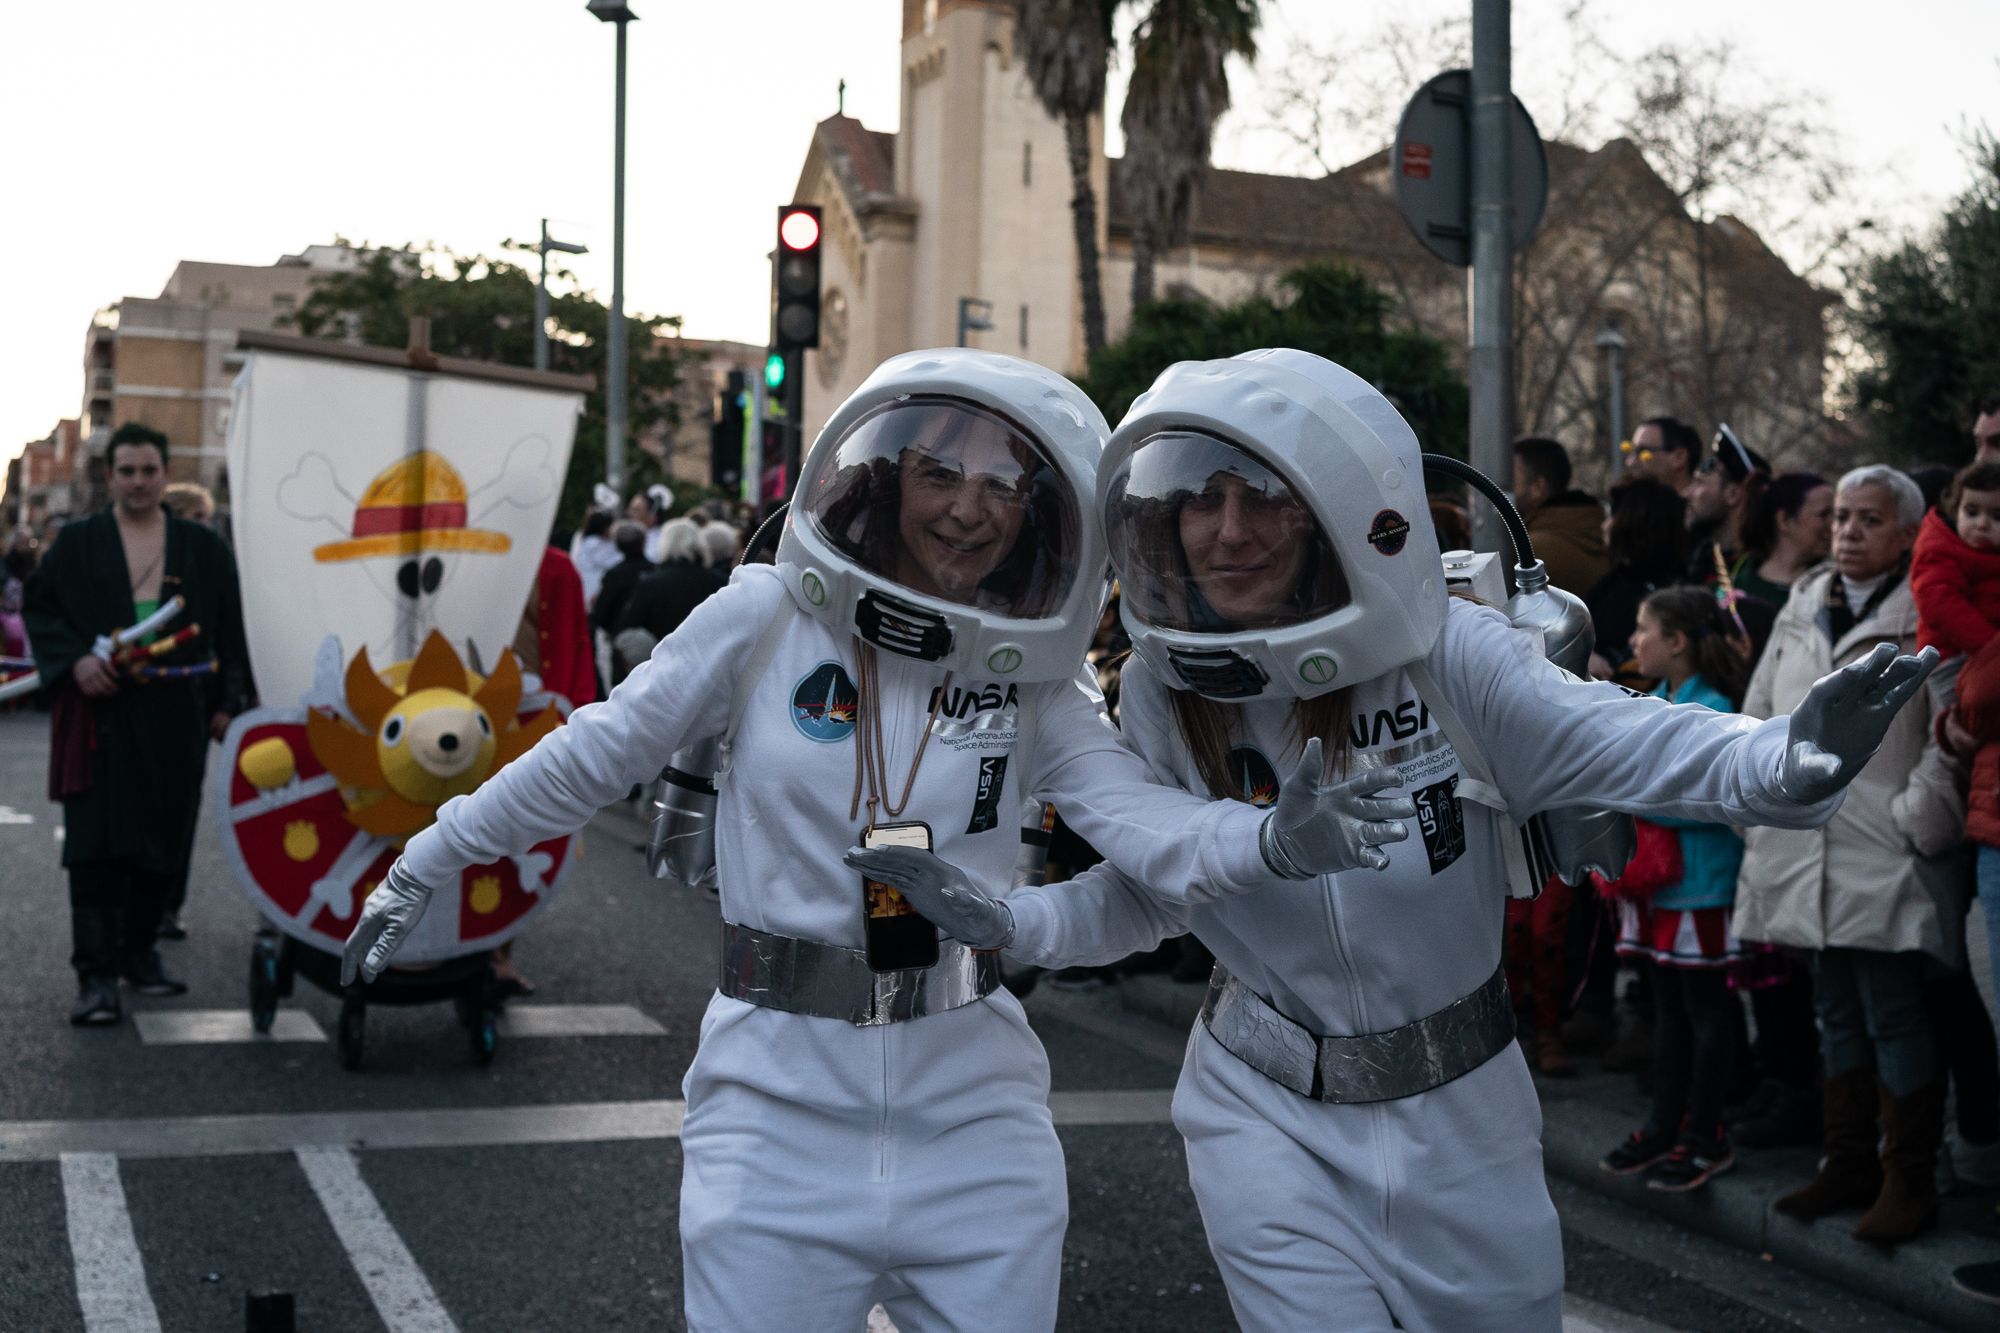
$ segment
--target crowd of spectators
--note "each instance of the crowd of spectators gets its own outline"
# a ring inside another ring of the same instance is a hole
[[[1721,425],[1705,448],[1693,427],[1666,415],[1640,424],[1602,501],[1572,487],[1570,455],[1557,441],[1528,437],[1514,444],[1513,495],[1555,583],[1584,597],[1595,626],[1594,675],[1674,699],[1766,718],[1790,711],[1817,679],[1888,644],[1936,647],[1946,660],[1926,692],[1912,701],[1823,830],[1640,825],[1639,854],[1620,879],[1573,888],[1552,882],[1542,900],[1510,908],[1508,966],[1529,1060],[1544,1078],[1572,1075],[1582,1055],[1639,1075],[1652,1095],[1650,1116],[1604,1156],[1603,1168],[1669,1191],[1698,1189],[1751,1149],[1817,1147],[1822,1165],[1775,1205],[1803,1223],[1845,1212],[1855,1237],[1895,1245],[1936,1225],[1940,1190],[2000,1190],[2000,1083],[1990,994],[1975,981],[1975,962],[2000,962],[2000,596],[2000,398],[1975,408],[1972,447],[1961,466],[1911,474],[1876,464],[1834,475],[1776,470],[1734,430]]]

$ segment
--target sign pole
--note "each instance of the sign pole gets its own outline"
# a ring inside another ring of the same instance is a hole
[[[1473,0],[1473,43],[1471,131],[1471,187],[1472,267],[1470,281],[1470,385],[1469,449],[1472,465],[1505,484],[1511,476],[1510,448],[1513,434],[1511,243],[1511,141],[1510,0]],[[1490,506],[1473,506],[1474,547],[1483,551],[1505,551],[1507,542],[1498,515]]]

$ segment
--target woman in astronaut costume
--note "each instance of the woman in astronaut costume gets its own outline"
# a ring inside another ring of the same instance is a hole
[[[834,415],[807,458],[775,566],[743,566],[601,704],[576,709],[566,725],[411,839],[351,934],[345,965],[373,977],[422,913],[433,884],[584,822],[691,742],[722,736],[716,847],[724,930],[722,975],[687,1076],[681,1223],[688,1321],[695,1330],[858,1328],[878,1300],[904,1330],[1052,1328],[1067,1207],[1062,1155],[1046,1103],[1048,1066],[1016,1000],[998,985],[998,957],[943,940],[933,965],[873,971],[864,952],[863,879],[841,861],[869,826],[926,824],[937,853],[988,882],[1005,883],[1019,844],[1013,814],[1028,795],[1052,801],[1075,827],[1139,879],[1222,895],[1276,882],[1268,856],[1302,857],[1322,870],[1358,863],[1369,831],[1355,812],[1369,783],[1330,793],[1300,830],[1264,830],[1264,813],[1154,785],[1074,680],[1106,590],[1103,542],[1087,516],[1106,427],[1076,387],[1041,367],[995,354],[947,349],[889,360]]]
[[[1763,722],[1665,703],[1563,673],[1497,610],[1445,595],[1414,434],[1381,395],[1341,367],[1298,351],[1267,351],[1170,368],[1119,427],[1106,454],[1098,494],[1137,659],[1123,673],[1122,729],[1155,770],[1193,791],[1276,803],[1266,833],[1279,837],[1319,786],[1308,775],[1325,747],[1332,775],[1393,774],[1373,814],[1416,826],[1417,838],[1376,837],[1366,867],[1237,894],[1183,878],[1130,880],[1111,867],[995,900],[941,857],[886,847],[849,858],[903,892],[954,937],[1045,966],[1101,962],[1191,928],[1218,957],[1217,976],[1188,1048],[1173,1107],[1205,1225],[1238,1318],[1247,1329],[1557,1330],[1562,1320],[1559,1224],[1544,1184],[1537,1096],[1516,1044],[1499,959],[1512,817],[1583,804],[1731,824],[1819,825],[1930,665],[1886,651],[1864,669],[1827,677],[1797,715]]]

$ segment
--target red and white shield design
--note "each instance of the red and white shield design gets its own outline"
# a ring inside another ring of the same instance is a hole
[[[381,880],[400,849],[400,841],[365,832],[352,821],[338,781],[317,758],[309,740],[306,708],[260,708],[236,717],[216,757],[210,790],[227,796],[214,804],[238,879],[261,914],[288,935],[325,952],[340,953],[357,919],[359,906]],[[524,854],[465,869],[454,886],[438,885],[428,912],[397,953],[396,966],[436,962],[493,948],[511,938],[557,892],[574,853],[575,834],[539,842]],[[552,701],[545,693],[522,699],[519,718],[527,723]]]

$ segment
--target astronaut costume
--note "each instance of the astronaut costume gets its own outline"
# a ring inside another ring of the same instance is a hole
[[[1158,774],[1196,792],[1210,789],[1177,725],[1169,688],[1226,701],[1231,797],[1283,809],[1310,777],[1293,711],[1296,702],[1351,684],[1349,712],[1331,774],[1389,773],[1415,836],[1379,846],[1387,862],[1233,895],[1193,881],[1133,880],[1104,865],[1066,883],[1017,889],[996,904],[948,869],[896,878],[922,909],[970,941],[1004,940],[1016,960],[1051,967],[1105,962],[1192,929],[1220,964],[1187,1050],[1173,1105],[1210,1244],[1245,1329],[1555,1330],[1561,1326],[1562,1268],[1559,1223],[1543,1181],[1538,1097],[1516,1043],[1499,959],[1513,822],[1537,811],[1584,804],[1732,824],[1819,825],[1839,804],[1837,782],[1803,782],[1787,768],[1788,718],[1759,721],[1646,698],[1562,672],[1496,609],[1446,597],[1413,434],[1386,399],[1348,371],[1304,352],[1270,351],[1170,368],[1119,427],[1106,453],[1098,492],[1136,656],[1123,672],[1122,731]],[[1230,507],[1286,525],[1266,548],[1197,559],[1202,512]],[[1467,763],[1445,735],[1449,728],[1483,753]],[[1895,691],[1921,671],[1898,664]]]
[[[435,885],[473,864],[580,825],[691,742],[725,736],[715,840],[724,931],[722,976],[687,1076],[681,1223],[688,1323],[696,1330],[858,1328],[878,1300],[903,1330],[1052,1328],[1067,1207],[1063,1158],[1047,1106],[1048,1065],[1016,999],[998,986],[998,957],[943,940],[936,966],[881,973],[865,963],[862,878],[841,859],[873,820],[928,825],[938,855],[1003,885],[1018,848],[1014,814],[1028,796],[1052,801],[1070,824],[1141,881],[1219,895],[1275,883],[1259,845],[1263,812],[1154,785],[1074,679],[1106,592],[1103,540],[1087,517],[1105,425],[1088,399],[1053,372],[1000,355],[947,349],[889,360],[835,413],[807,459],[775,567],[744,566],[617,688],[413,837],[358,925],[346,958],[378,970]]]

